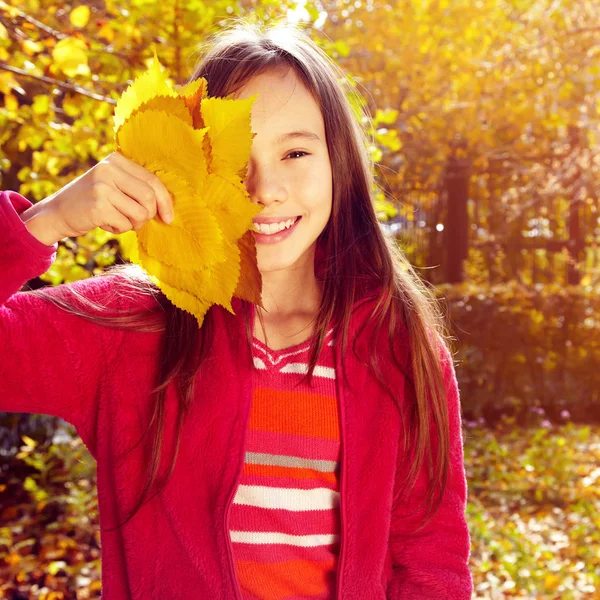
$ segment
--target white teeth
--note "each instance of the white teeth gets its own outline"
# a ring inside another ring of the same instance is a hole
[[[255,229],[259,232],[263,234],[271,235],[278,232],[288,228],[294,224],[296,219],[291,219],[284,222],[265,224],[254,223]]]

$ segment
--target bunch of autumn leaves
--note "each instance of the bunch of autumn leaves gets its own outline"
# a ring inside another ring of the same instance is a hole
[[[151,67],[131,84],[119,99],[115,110],[114,125],[117,150],[158,176],[173,198],[174,221],[167,225],[157,216],[137,231],[130,231],[117,236],[126,257],[143,268],[172,303],[194,315],[201,327],[206,311],[215,303],[233,312],[231,301],[233,296],[260,304],[261,277],[257,267],[252,219],[262,208],[251,202],[242,180],[249,158],[253,136],[250,124],[250,112],[256,96],[243,100],[207,97],[207,81],[201,78],[175,90],[168,84],[156,55]]]

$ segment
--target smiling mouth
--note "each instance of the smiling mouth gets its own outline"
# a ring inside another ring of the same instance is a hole
[[[277,223],[257,223],[253,222],[253,231],[261,235],[275,235],[286,231],[292,228],[301,218],[301,216],[297,216],[287,227],[279,228],[273,231],[268,231],[270,225],[274,225]],[[262,227],[266,227],[267,230],[261,230],[257,227],[260,225]],[[285,222],[289,222],[290,220],[286,221],[281,221],[278,223]]]

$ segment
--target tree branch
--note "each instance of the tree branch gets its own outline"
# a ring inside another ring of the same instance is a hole
[[[16,14],[21,18],[26,21],[50,35],[60,40],[69,37],[69,36],[51,28],[48,26],[15,7],[11,6],[10,10]],[[0,2],[0,8],[4,8],[3,7],[4,2]]]
[[[20,18],[31,24],[59,41],[70,37],[69,35],[56,30],[49,26],[41,22],[15,7],[11,7],[10,10],[16,14]],[[104,47],[100,49],[89,48],[88,51],[90,52],[107,54],[118,57],[129,62],[133,58],[122,53]],[[101,44],[99,41],[88,36],[88,40]],[[0,0],[0,9],[4,8],[4,2]],[[9,31],[13,28],[10,27],[6,27]]]
[[[43,83],[61,88],[99,101],[108,103],[115,106],[117,102],[116,100],[90,91],[80,86],[64,82],[44,76],[35,75],[16,67],[11,66],[0,61],[0,69],[12,72],[18,75],[39,81]]]

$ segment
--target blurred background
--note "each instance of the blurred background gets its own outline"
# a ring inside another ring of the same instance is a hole
[[[243,16],[260,23],[282,18],[303,25],[315,41],[345,69],[373,118],[367,123],[377,180],[376,207],[383,228],[399,244],[424,279],[433,284],[447,312],[456,342],[457,373],[462,400],[475,599],[536,598],[561,599],[600,598],[600,127],[600,3],[587,0],[489,0],[305,1],[101,0],[76,4],[55,0],[0,0],[0,188],[19,191],[33,202],[45,198],[113,151],[112,114],[116,100],[129,82],[149,65],[154,47],[174,83],[183,84],[194,66],[196,45],[232,17]],[[70,425],[47,416],[0,414],[0,598],[81,599],[99,597],[101,568],[94,462]],[[121,260],[117,240],[98,229],[81,238],[62,240],[52,269],[26,286],[34,288],[86,278]]]

